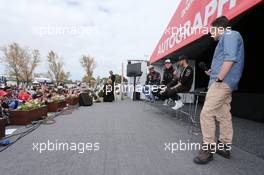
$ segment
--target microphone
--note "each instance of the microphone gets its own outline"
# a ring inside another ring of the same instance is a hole
[[[209,69],[206,64],[205,62],[200,62],[198,65],[200,69],[202,69],[204,71],[208,71]]]

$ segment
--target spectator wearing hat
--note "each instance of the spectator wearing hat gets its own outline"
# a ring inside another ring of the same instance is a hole
[[[161,81],[160,73],[156,71],[155,72],[154,66],[150,65],[149,68],[149,74],[147,75],[147,79],[145,84],[148,85],[160,85],[160,79]]]
[[[155,71],[154,66],[150,65],[149,68],[149,73],[148,73],[144,88],[143,87],[143,92],[150,101],[153,102],[155,101],[155,95],[154,97],[153,93],[150,89],[150,87],[154,86],[158,86],[160,85],[160,81],[161,79],[160,73]]]

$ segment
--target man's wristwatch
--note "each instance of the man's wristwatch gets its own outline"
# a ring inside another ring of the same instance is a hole
[[[216,82],[221,83],[224,81],[219,78],[218,79],[217,77]]]

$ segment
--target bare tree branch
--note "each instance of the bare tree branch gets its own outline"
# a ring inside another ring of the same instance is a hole
[[[38,50],[33,50],[32,53],[29,49],[20,47],[18,43],[13,43],[2,49],[4,53],[3,61],[7,69],[8,74],[15,77],[18,85],[22,81],[27,83],[27,84],[32,81],[34,71],[40,61],[40,55]]]
[[[63,66],[64,64],[59,57],[54,51],[50,51],[47,58],[48,58],[48,65],[49,69],[48,74],[51,79],[56,82],[56,84],[62,83],[66,82],[69,78],[70,74],[69,72],[65,73],[63,69]]]
[[[95,64],[94,58],[88,55],[89,56],[84,55],[80,60],[80,62],[86,73],[87,74],[83,77],[83,81],[89,83],[91,83],[91,80],[95,79],[93,77],[93,72],[96,67],[96,62]]]

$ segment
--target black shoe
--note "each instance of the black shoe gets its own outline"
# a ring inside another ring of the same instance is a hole
[[[206,164],[213,160],[213,152],[212,154],[210,150],[200,150],[198,154],[198,156],[193,159],[194,163],[199,164]]]
[[[231,150],[230,152],[231,148],[231,144],[223,144],[222,142],[218,141],[218,142],[216,153],[223,157],[227,159],[230,159],[231,155]]]

